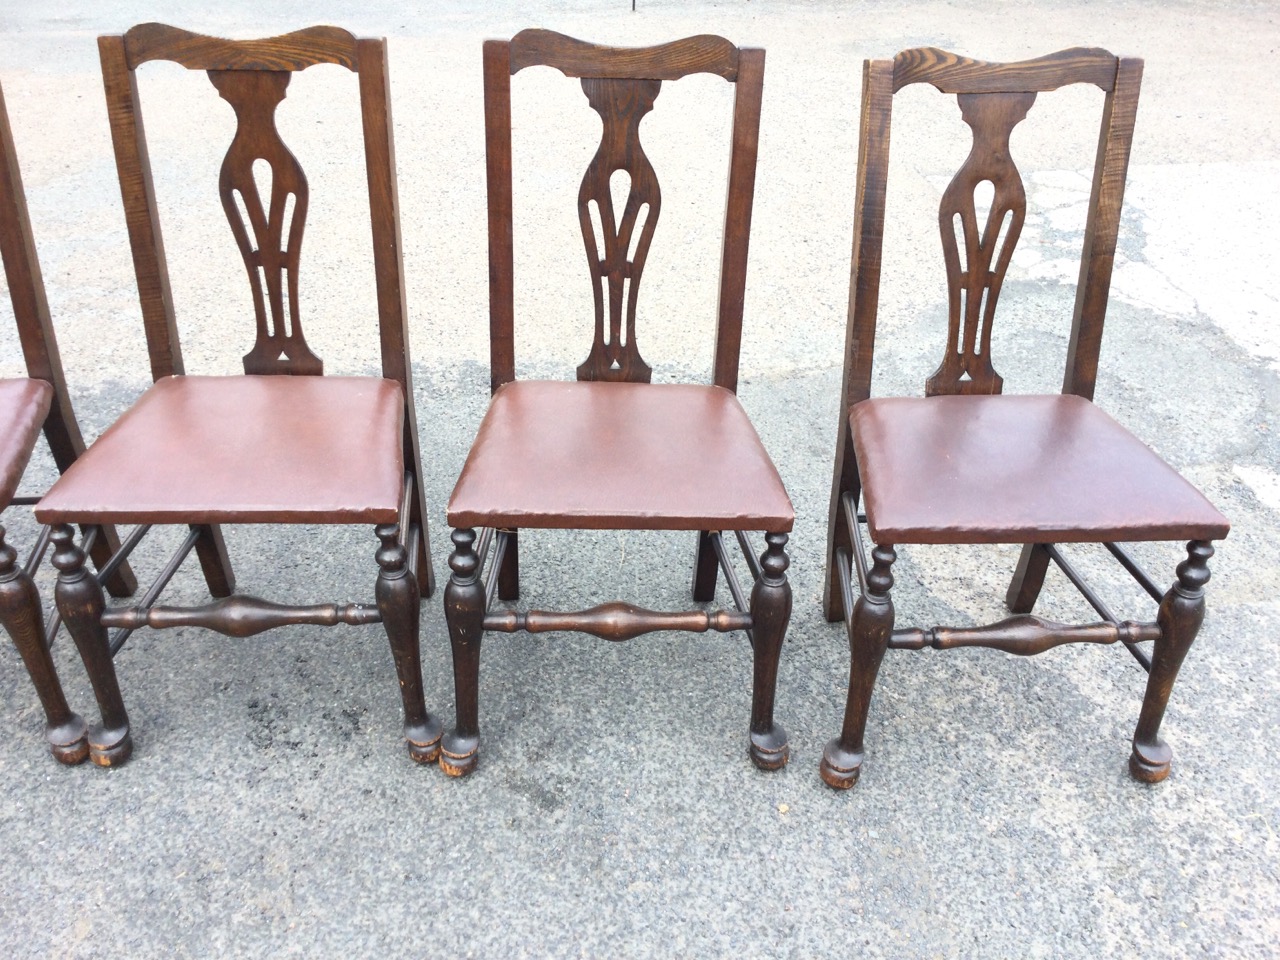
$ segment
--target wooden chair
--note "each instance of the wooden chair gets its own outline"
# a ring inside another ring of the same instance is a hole
[[[0,512],[12,505],[33,505],[38,497],[16,495],[40,431],[44,433],[59,472],[67,470],[84,452],[84,442],[70,401],[34,243],[7,110],[0,91],[0,248],[28,378],[0,379]],[[32,577],[48,549],[50,529],[43,527],[24,564],[17,564],[17,553],[5,540],[5,529],[0,525],[0,622],[13,640],[29,672],[46,716],[46,737],[53,756],[65,764],[80,764],[89,754],[85,722],[69,708],[49,652],[60,621],[55,615],[46,626],[41,599]],[[90,554],[99,570],[98,578],[117,597],[129,596],[136,590],[136,580],[126,561],[108,562],[120,543],[113,525],[89,525],[79,549]]]
[[[1028,656],[1067,642],[1123,643],[1150,673],[1129,765],[1133,777],[1155,783],[1168,775],[1172,751],[1157,735],[1174,680],[1202,620],[1212,542],[1230,529],[1222,515],[1158,456],[1092,403],[1143,61],[1092,49],[1073,49],[1018,64],[984,63],[932,49],[912,49],[890,60],[865,63],[849,320],[828,541],[825,612],[829,620],[846,619],[851,651],[849,692],[842,734],[826,746],[820,772],[830,786],[847,789],[857,781],[864,758],[864,733],[873,686],[885,650],[986,646]],[[1041,93],[1074,83],[1094,84],[1106,93],[1062,395],[1005,397],[990,351],[993,313],[1027,209],[1023,185],[1009,150],[1010,133]],[[917,82],[957,96],[964,121],[972,128],[973,149],[943,195],[939,217],[949,295],[949,324],[944,359],[925,385],[925,398],[870,398],[893,94]],[[996,624],[971,628],[895,629],[890,591],[897,544],[1019,543],[1025,546],[1006,599],[1015,616]],[[1057,543],[1101,542],[1160,606],[1154,622],[1120,622],[1061,554]],[[1056,624],[1030,615],[1050,562],[1057,564],[1104,621],[1083,626]],[[1162,593],[1120,544],[1148,540],[1189,540],[1174,586]],[[989,213],[981,225],[975,211],[974,188],[984,180],[995,187]],[[869,565],[861,534],[863,523],[873,545]],[[1155,642],[1150,657],[1138,644]]]
[[[130,727],[111,658],[138,627],[202,626],[239,638],[284,624],[384,623],[399,676],[409,753],[417,761],[435,761],[441,725],[425,711],[419,664],[419,601],[433,591],[408,349],[385,47],[383,39],[357,39],[340,28],[317,27],[266,40],[237,42],[205,37],[160,24],[145,24],[99,42],[112,133],[143,313],[154,384],[53,488],[36,509],[38,519],[52,525],[58,581],[55,598],[91,676],[103,720],[89,735],[91,760],[107,767],[131,755]],[[153,59],[204,71],[235,112],[239,126],[221,167],[218,192],[250,278],[258,339],[243,361],[246,377],[187,377],[183,364],[142,123],[135,70]],[[383,377],[322,377],[322,364],[305,343],[299,315],[298,264],[309,194],[303,170],[276,133],[274,115],[294,72],[321,63],[341,65],[358,75],[371,215]],[[376,604],[281,605],[237,594],[219,525],[231,523],[371,524],[378,539]],[[137,523],[121,552],[131,551],[152,524],[187,524],[191,531],[136,607],[104,609],[102,592],[83,569],[84,555],[72,540],[70,523]],[[155,605],[160,591],[194,547],[215,602],[191,609]],[[262,160],[272,168],[270,197],[260,197],[252,166]]]
[[[785,731],[772,720],[778,656],[792,604],[785,548],[794,513],[779,477],[736,396],[743,301],[765,52],[738,48],[720,37],[698,36],[655,47],[625,49],[596,46],[543,30],[525,30],[508,41],[485,42],[484,63],[489,219],[492,401],[447,507],[454,548],[444,605],[453,648],[458,726],[445,734],[440,763],[454,777],[474,770],[479,742],[477,691],[481,639],[484,631],[579,631],[617,642],[656,630],[746,631],[754,646],[754,679],[749,754],[761,769],[780,769],[788,758]],[[639,124],[659,93],[662,82],[701,72],[716,74],[736,85],[713,385],[654,384],[635,339],[637,292],[661,207],[658,181],[639,139]],[[522,68],[546,65],[580,81],[589,103],[603,121],[602,141],[580,185],[578,212],[594,299],[595,341],[574,382],[515,380],[510,78]],[[519,597],[518,546],[521,528],[698,530],[692,589],[696,602],[713,601],[718,567],[723,568],[737,611],[654,612],[616,601],[580,612],[491,610],[494,596],[511,601]],[[747,607],[720,532],[733,531],[756,579]],[[621,169],[630,177],[630,191],[620,217],[610,196],[610,176]],[[767,547],[759,561],[752,555],[744,532],[764,530]],[[598,205],[603,252],[597,247],[592,205]]]

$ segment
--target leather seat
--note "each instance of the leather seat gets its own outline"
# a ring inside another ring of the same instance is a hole
[[[15,494],[51,405],[54,390],[49,383],[40,379],[15,378],[0,380],[0,509],[7,507]]]
[[[1069,395],[940,396],[928,398],[875,398],[854,405],[849,420],[862,479],[865,508],[872,539],[877,543],[1044,543],[1185,539],[1214,540],[1226,536],[1230,524],[1196,489],[1137,438],[1090,401]]]
[[[374,377],[250,376],[221,377],[175,376],[158,380],[57,482],[35,510],[42,523],[98,522],[139,523],[396,523],[404,481],[402,446],[404,399],[398,382]]]
[[[791,531],[795,513],[778,473],[733,391],[716,386],[601,382],[512,381],[499,388],[482,423],[449,503],[447,520],[452,527]]]

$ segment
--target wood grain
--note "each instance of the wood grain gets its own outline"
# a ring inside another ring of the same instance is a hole
[[[893,93],[912,83],[929,83],[942,92],[955,94],[992,93],[1048,92],[1073,83],[1090,83],[1107,92],[1113,89],[1116,75],[1116,58],[1107,51],[1097,48],[1072,48],[1030,60],[1008,63],[989,62],[968,58],[933,47],[908,49],[896,55],[893,62]]]
[[[164,24],[152,22],[134,26],[122,36],[128,69],[133,70],[145,62],[156,60],[169,60],[195,70],[235,70],[298,71],[317,64],[336,64],[356,72],[358,68],[356,38],[346,30],[330,26],[317,26],[266,39],[238,41],[202,35]]]
[[[723,38],[710,35],[698,35],[655,46],[628,48],[602,46],[579,40],[546,29],[526,29],[511,39],[510,73],[514,74],[527,67],[543,65],[552,67],[573,78],[591,77],[596,78],[674,80],[696,73],[710,73],[731,81],[736,80],[739,67],[739,49]]]

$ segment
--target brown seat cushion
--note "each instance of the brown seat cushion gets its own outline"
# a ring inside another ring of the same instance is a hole
[[[871,536],[879,543],[1001,543],[1115,541],[1222,538],[1230,530],[1227,520],[1168,464],[1093,403],[1072,395],[1044,396],[944,396],[928,398],[876,398],[854,405],[850,419]]]
[[[0,509],[7,507],[15,494],[51,404],[53,393],[52,385],[43,380],[17,378],[0,380]]]
[[[448,522],[453,527],[487,526],[598,529],[735,529],[789,532],[795,515],[779,475],[734,393],[716,386],[588,382],[515,381],[502,386],[494,395],[448,506]]]
[[[114,423],[52,488],[36,508],[36,518],[45,523],[93,521],[129,523],[395,522],[403,483],[403,394],[398,382],[374,377],[250,376],[212,377],[177,376],[160,380]]]

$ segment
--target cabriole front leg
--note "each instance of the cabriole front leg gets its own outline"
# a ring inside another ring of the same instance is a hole
[[[85,568],[86,556],[76,543],[72,526],[61,524],[51,528],[54,551],[53,563],[60,573],[54,594],[57,608],[77,647],[94,690],[101,714],[101,725],[91,728],[88,735],[90,760],[101,766],[117,766],[127,761],[132,752],[129,722],[120,692],[109,645],[108,632],[100,621],[105,604],[102,590],[94,576]]]
[[[1205,604],[1203,588],[1210,578],[1208,562],[1215,552],[1208,541],[1189,541],[1186,546],[1188,557],[1176,569],[1177,580],[1162,600],[1156,620],[1162,634],[1155,642],[1146,691],[1133,741],[1129,765],[1130,774],[1138,780],[1150,783],[1160,782],[1170,774],[1172,750],[1158,735],[1172,689],[1183,661],[1198,633],[1204,617]]]
[[[778,668],[781,649],[789,621],[792,603],[792,591],[785,574],[790,562],[785,550],[788,536],[781,533],[770,533],[765,536],[767,546],[760,559],[761,573],[752,590],[750,605],[754,642],[753,688],[749,754],[756,767],[765,770],[777,770],[785,766],[789,757],[786,729],[774,722],[774,709]]]
[[[46,737],[52,754],[60,762],[70,765],[82,763],[89,753],[85,722],[69,708],[48,649],[45,645],[43,609],[37,588],[18,561],[16,551],[5,542],[5,529],[0,525],[0,622],[13,641],[21,656],[34,685],[46,717]]]
[[[873,566],[867,577],[867,592],[856,600],[848,629],[851,658],[849,685],[841,736],[826,745],[820,767],[821,779],[836,789],[848,789],[858,781],[864,757],[864,737],[873,688],[893,629],[894,613],[890,593],[893,583],[891,568],[897,556],[892,545],[876,545],[872,552]]]
[[[428,713],[425,707],[420,663],[420,604],[419,583],[409,569],[407,553],[398,541],[399,527],[396,523],[377,526],[375,532],[381,542],[376,557],[380,570],[375,591],[376,601],[391,647],[398,676],[404,711],[404,735],[411,758],[420,763],[434,763],[439,756],[442,727],[440,721]]]
[[[474,550],[475,530],[461,527],[453,531],[451,536],[454,548],[449,560],[451,576],[444,592],[444,612],[450,635],[455,683],[456,726],[444,735],[440,763],[442,770],[450,776],[459,777],[471,773],[476,767],[479,741],[478,718],[478,677],[486,600],[485,589],[479,577],[479,559]]]

